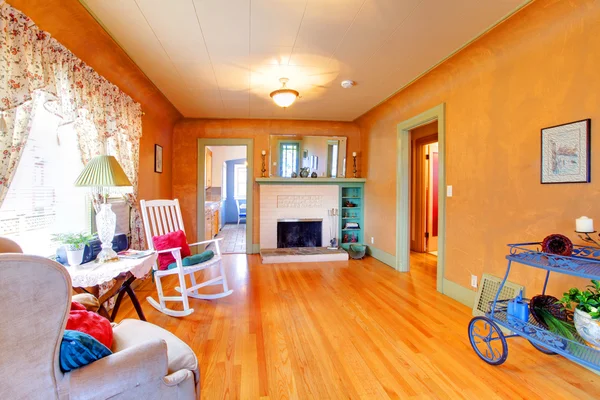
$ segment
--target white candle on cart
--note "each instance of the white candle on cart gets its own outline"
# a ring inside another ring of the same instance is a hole
[[[589,218],[585,216],[583,216],[577,219],[576,220],[576,230],[577,232],[586,233],[590,233],[594,232],[593,223],[593,219]]]

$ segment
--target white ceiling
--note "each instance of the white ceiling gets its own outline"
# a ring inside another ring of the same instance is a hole
[[[222,118],[273,118],[335,120],[350,121],[360,116],[531,0],[84,0],[80,0],[144,72],[185,117]],[[299,90],[301,98],[287,110],[275,106],[269,96],[270,91],[280,88],[279,77],[289,77],[288,87]],[[356,80],[357,86],[348,90],[340,88],[340,82],[345,79]]]

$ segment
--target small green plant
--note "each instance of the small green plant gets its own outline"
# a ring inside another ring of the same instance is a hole
[[[83,232],[79,233],[67,233],[57,234],[53,235],[52,239],[56,242],[58,242],[66,246],[67,250],[73,251],[82,249],[93,239],[93,235],[86,233]]]
[[[600,319],[600,281],[596,280],[591,280],[592,284],[587,286],[587,290],[583,291],[576,288],[572,288],[567,292],[565,292],[563,297],[560,301],[566,308],[571,309],[573,303],[576,303],[576,309],[578,309],[589,314],[594,319]]]

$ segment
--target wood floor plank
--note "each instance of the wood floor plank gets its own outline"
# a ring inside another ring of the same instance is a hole
[[[411,273],[399,273],[372,258],[342,262],[274,264],[262,265],[259,256],[240,255],[225,255],[224,261],[229,281],[234,293],[229,297],[213,301],[189,300],[195,312],[186,318],[172,318],[157,311],[146,302],[145,296],[157,296],[152,280],[144,281],[136,290],[148,320],[172,332],[189,344],[198,357],[202,376],[201,399],[498,399],[599,398],[600,376],[558,356],[551,357],[540,353],[523,339],[509,339],[509,358],[503,366],[493,367],[480,360],[471,349],[467,335],[467,327],[472,310],[436,291],[436,257],[426,254],[413,254]],[[135,311],[126,297],[117,319],[136,318]],[[165,279],[163,285],[168,295],[175,295],[176,279]],[[206,271],[206,277],[216,276],[217,271]],[[211,287],[208,292],[216,292],[219,288]]]

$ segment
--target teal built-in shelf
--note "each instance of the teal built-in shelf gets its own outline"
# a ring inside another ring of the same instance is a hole
[[[350,244],[355,243],[364,243],[364,233],[363,229],[364,223],[364,214],[362,205],[364,202],[364,182],[347,182],[349,183],[340,185],[340,208],[341,212],[340,219],[340,244],[343,248],[347,249]],[[358,223],[359,228],[345,228],[346,223],[349,221]],[[345,207],[344,204],[349,201],[355,203],[355,207]]]

